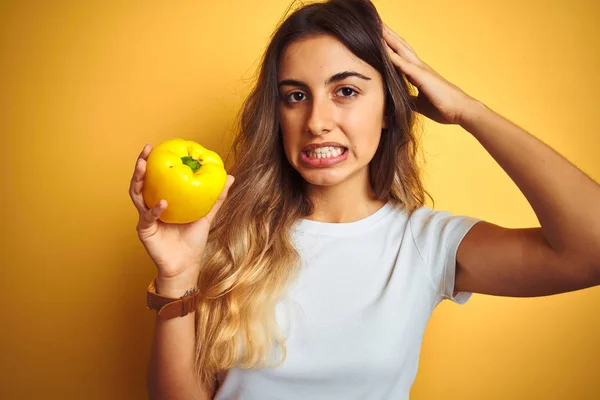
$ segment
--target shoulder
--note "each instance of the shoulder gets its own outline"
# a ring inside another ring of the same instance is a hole
[[[409,213],[408,218],[409,227],[412,233],[417,236],[423,236],[440,237],[446,235],[451,235],[457,233],[462,230],[469,229],[476,223],[482,220],[478,218],[460,214],[455,214],[449,211],[443,210],[436,210],[426,206],[422,206]]]
[[[450,262],[455,258],[458,247],[465,236],[471,229],[476,224],[482,220],[468,215],[457,214],[444,210],[436,210],[426,206],[423,206],[411,212],[408,218],[408,224],[407,231],[411,236],[417,249],[426,263],[442,266]]]

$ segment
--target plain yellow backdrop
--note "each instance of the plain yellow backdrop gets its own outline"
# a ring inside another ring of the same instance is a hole
[[[194,139],[226,156],[233,122],[267,41],[292,0],[239,0],[167,2],[41,1],[3,1],[0,6],[0,40],[1,226],[0,398],[8,399],[145,399],[145,371],[155,313],[145,309],[145,288],[156,271],[135,234],[137,214],[128,197],[128,186],[136,158],[145,143],[155,144],[173,135]],[[383,0],[374,1],[385,22],[406,39],[422,58],[446,78],[559,151],[598,182],[600,178],[600,136],[597,124],[600,59],[600,3],[594,0],[413,1]],[[600,287],[577,292],[541,298],[517,299],[476,295],[463,307],[444,302],[434,313],[424,339],[418,375],[411,399],[600,399],[598,359],[600,355]],[[438,209],[475,216],[508,227],[538,226],[537,218],[520,191],[484,149],[462,128],[425,122],[426,182]]]

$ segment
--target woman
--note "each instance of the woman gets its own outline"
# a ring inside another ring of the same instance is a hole
[[[367,0],[335,0],[303,7],[288,17],[276,31],[265,53],[257,85],[243,106],[239,133],[234,144],[235,162],[223,193],[209,215],[189,225],[168,225],[157,220],[168,205],[163,201],[151,210],[144,206],[141,191],[149,145],[140,154],[129,192],[140,214],[137,233],[157,266],[156,293],[175,300],[197,287],[198,304],[187,315],[157,320],[148,378],[149,390],[153,398],[186,399],[406,399],[416,374],[422,336],[433,308],[445,298],[463,305],[473,292],[503,296],[542,296],[586,288],[600,283],[600,190],[600,186],[544,144],[454,86],[425,64],[408,44],[381,21],[374,6]],[[469,216],[458,216],[424,207],[424,191],[416,159],[418,152],[414,111],[443,124],[458,124],[474,136],[517,184],[540,219],[541,228],[507,229]],[[411,97],[406,79],[420,90],[417,97]]]

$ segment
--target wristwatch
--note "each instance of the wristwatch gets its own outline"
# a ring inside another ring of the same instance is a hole
[[[157,310],[157,316],[163,319],[169,319],[184,316],[191,312],[196,311],[198,300],[199,290],[195,288],[186,291],[184,295],[179,298],[171,298],[160,295],[156,293],[156,277],[150,283],[147,290],[146,307],[150,310]]]

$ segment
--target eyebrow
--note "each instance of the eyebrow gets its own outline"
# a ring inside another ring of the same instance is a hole
[[[360,78],[364,80],[370,80],[372,79],[357,72],[351,71],[345,71],[336,74],[332,76],[325,81],[326,86],[333,83],[343,80],[349,77],[356,77]],[[301,81],[290,79],[286,79],[278,83],[278,88],[285,85],[294,86],[298,86],[303,88],[308,89],[308,85]]]

